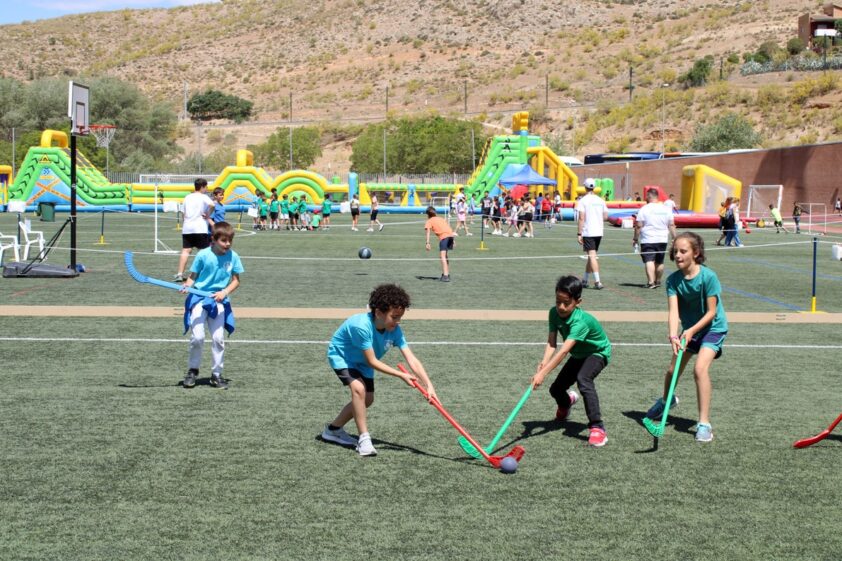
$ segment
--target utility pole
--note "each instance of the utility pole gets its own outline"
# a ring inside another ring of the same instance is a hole
[[[549,75],[545,75],[545,107],[548,111],[549,107]]]
[[[291,170],[293,167],[293,146],[292,123],[292,106],[293,97],[291,91],[289,94],[289,109],[288,113],[289,119],[289,169]]]
[[[629,87],[628,85],[629,93],[629,101],[632,101],[634,85],[633,82],[633,67],[631,63],[629,65]]]
[[[464,114],[467,115],[468,111],[467,107],[468,91],[468,87],[467,80],[465,80],[464,83],[464,91],[463,95],[464,107]]]
[[[385,110],[386,116],[388,119],[389,103],[389,87],[390,86],[386,85],[385,90]]]
[[[182,120],[188,120],[189,116],[187,107],[188,103],[188,82],[185,81],[183,84],[183,103]]]

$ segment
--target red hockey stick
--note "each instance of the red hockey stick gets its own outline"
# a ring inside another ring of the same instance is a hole
[[[467,431],[448,413],[437,399],[430,400],[428,392],[418,383],[417,379],[413,379],[412,382],[414,386],[462,436],[472,444],[483,457],[495,468],[499,469],[503,459],[507,457],[513,457],[519,463],[526,450],[520,445],[515,446],[509,453],[503,456],[493,456],[488,454],[477,441],[475,441]],[[408,373],[407,369],[402,365],[397,366],[403,373]]]
[[[826,438],[842,420],[842,415],[841,413],[831,425],[820,433],[814,436],[796,441],[793,446],[796,448],[804,448],[812,445]]]

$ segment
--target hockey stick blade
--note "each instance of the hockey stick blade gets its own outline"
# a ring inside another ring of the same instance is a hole
[[[149,277],[139,272],[134,265],[132,252],[126,251],[124,254],[124,260],[126,268],[131,277],[138,282],[143,283],[150,284],[161,287],[180,291],[184,290],[189,293],[204,297],[212,297],[213,293],[201,290],[191,287],[185,287],[182,285]]]

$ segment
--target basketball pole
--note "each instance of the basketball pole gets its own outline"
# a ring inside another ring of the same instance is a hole
[[[77,226],[76,222],[77,218],[77,155],[76,136],[71,129],[70,142],[71,159],[70,180],[70,222],[71,228],[70,251],[70,269],[76,272],[77,266]]]

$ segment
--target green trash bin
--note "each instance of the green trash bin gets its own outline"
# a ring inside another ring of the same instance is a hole
[[[55,203],[49,202],[42,202],[38,204],[38,214],[41,216],[40,220],[46,222],[55,222]]]

